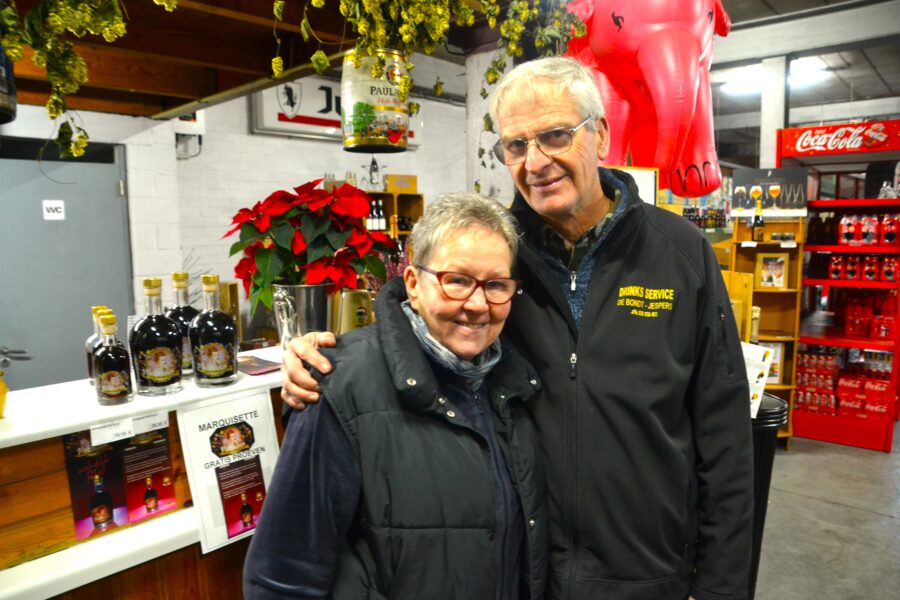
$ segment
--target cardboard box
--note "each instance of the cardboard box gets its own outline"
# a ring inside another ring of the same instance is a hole
[[[388,174],[385,176],[386,180],[386,191],[392,193],[408,193],[412,194],[417,193],[417,176],[413,175],[408,175]]]

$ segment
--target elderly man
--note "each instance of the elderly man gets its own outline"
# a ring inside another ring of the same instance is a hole
[[[747,382],[737,332],[727,294],[713,251],[695,228],[677,216],[642,202],[630,175],[596,165],[606,157],[609,142],[602,102],[589,71],[571,59],[549,58],[521,64],[505,76],[491,98],[491,114],[501,133],[494,153],[507,166],[518,190],[512,209],[523,235],[516,271],[525,291],[514,303],[505,333],[540,373],[544,394],[530,405],[546,465],[551,548],[548,599],[714,600],[746,598],[751,547],[752,459]],[[284,399],[296,407],[316,399],[315,386],[302,365],[302,358],[321,369],[329,369],[313,346],[332,344],[329,335],[294,340],[285,360]]]

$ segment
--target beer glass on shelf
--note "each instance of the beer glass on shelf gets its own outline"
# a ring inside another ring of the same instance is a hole
[[[753,185],[750,189],[750,197],[752,198],[753,206],[756,207],[756,202],[763,198],[763,194],[762,185]]]
[[[737,209],[746,209],[751,208],[746,189],[744,186],[735,186],[733,194],[733,207]]]
[[[768,195],[772,198],[772,204],[777,207],[782,208],[787,208],[778,203],[778,199],[781,194],[782,189],[780,183],[773,183],[768,186],[767,191]]]

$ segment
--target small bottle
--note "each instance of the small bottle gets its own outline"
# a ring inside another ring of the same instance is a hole
[[[754,215],[750,221],[750,225],[752,230],[752,240],[759,242],[764,241],[765,234],[764,225],[764,221],[762,211],[762,199],[756,201],[756,209]]]
[[[144,282],[147,315],[136,323],[131,332],[130,340],[138,395],[162,395],[176,393],[182,389],[181,355],[183,342],[180,326],[174,321],[162,313],[161,292],[162,284],[160,278],[146,278]]]
[[[99,474],[95,474],[93,478],[94,493],[91,498],[89,504],[92,522],[94,527],[91,535],[99,534],[117,527],[117,525],[114,520],[114,509],[113,498],[108,492],[104,491],[103,479]]]
[[[181,329],[182,335],[182,375],[187,375],[193,373],[193,365],[189,334],[190,324],[199,311],[189,304],[188,283],[189,276],[188,272],[172,272],[173,287],[175,292],[175,307],[167,312],[166,316],[178,323]]]
[[[130,358],[128,352],[116,338],[117,320],[116,315],[102,315],[100,319],[100,325],[103,338],[100,346],[95,349],[92,358],[94,381],[98,402],[102,405],[116,405],[126,403],[133,399],[133,391],[130,373]]]
[[[94,384],[93,375],[93,354],[95,347],[99,342],[101,338],[99,323],[97,313],[101,310],[107,309],[107,306],[98,305],[91,307],[91,311],[94,331],[92,335],[88,337],[85,343],[85,348],[87,364],[87,376],[92,386]]]
[[[4,373],[0,369],[0,419],[3,418],[8,391],[8,388],[3,378]]]
[[[252,507],[247,500],[246,493],[241,492],[241,496],[242,504],[240,508],[240,516],[242,524],[245,529],[254,526],[254,516]]]
[[[386,228],[386,221],[382,202],[379,198],[376,202],[374,230],[379,231],[384,231]]]
[[[190,339],[193,355],[195,381],[199,387],[210,387],[233,384],[237,378],[237,329],[233,318],[220,310],[219,293],[219,275],[208,274],[201,277],[204,295],[204,310],[193,319],[190,328]]]
[[[145,479],[147,488],[144,494],[144,500],[145,508],[147,513],[152,513],[158,511],[158,494],[153,486],[152,477],[148,477]]]

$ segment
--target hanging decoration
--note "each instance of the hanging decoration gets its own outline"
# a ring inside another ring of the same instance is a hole
[[[345,151],[371,153],[392,153],[406,151],[409,125],[409,113],[406,101],[400,99],[400,86],[404,77],[408,78],[406,66],[406,57],[398,52],[390,50],[379,50],[371,57],[357,50],[350,50],[345,54],[341,85],[343,145]]]
[[[709,194],[721,185],[721,175],[715,147],[709,77],[714,33],[726,37],[732,24],[720,0],[686,0],[679,2],[660,0],[575,0],[568,8],[587,25],[587,36],[570,41],[567,53],[593,69],[601,92],[610,129],[610,151],[605,164],[627,166],[629,152],[632,166],[659,168],[661,186],[680,196],[693,197]]]

